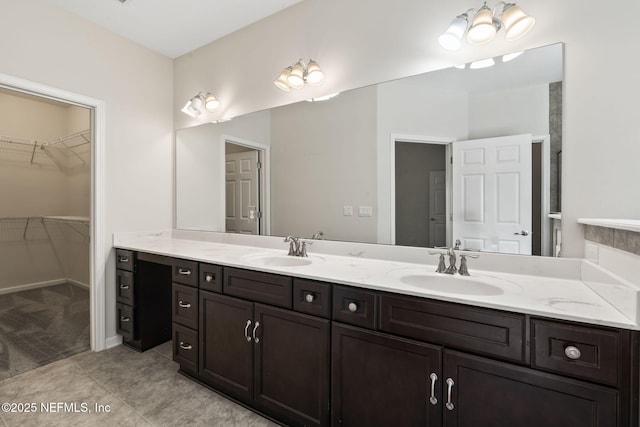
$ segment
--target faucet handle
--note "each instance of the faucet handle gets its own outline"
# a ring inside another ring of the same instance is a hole
[[[466,255],[461,255],[460,261],[459,274],[463,276],[468,276],[470,275],[468,271],[467,264]]]
[[[442,252],[439,257],[439,262],[436,271],[438,273],[444,273],[446,270],[445,260],[444,256],[445,256]]]

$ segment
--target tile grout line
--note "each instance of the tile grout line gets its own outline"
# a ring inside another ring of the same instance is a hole
[[[104,384],[97,379],[87,371],[74,360],[70,361],[79,368],[83,373],[97,384],[101,388],[109,393],[109,395],[113,397],[129,408],[135,413],[139,415],[141,418],[152,426],[156,425],[143,414],[138,411],[137,409],[130,405],[116,393]]]

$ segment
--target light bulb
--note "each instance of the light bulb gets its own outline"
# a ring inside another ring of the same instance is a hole
[[[445,32],[439,36],[438,41],[441,46],[446,49],[451,51],[457,50],[461,47],[462,43],[462,38],[467,27],[468,22],[467,19],[467,15],[463,14],[455,18],[451,23]]]
[[[205,109],[210,112],[214,110],[219,106],[219,102],[212,93],[208,93],[205,98]]]
[[[307,69],[306,81],[308,85],[313,86],[318,86],[323,82],[324,78],[324,74],[321,70],[318,64],[314,61],[310,59]]]

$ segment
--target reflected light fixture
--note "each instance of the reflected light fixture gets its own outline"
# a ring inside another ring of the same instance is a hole
[[[191,117],[195,117],[203,113],[205,109],[207,112],[212,112],[218,107],[220,103],[212,93],[208,92],[201,92],[189,100],[181,110],[184,113]]]
[[[455,18],[444,33],[439,36],[438,40],[440,45],[447,50],[457,50],[462,46],[462,42],[465,31],[467,42],[474,45],[479,45],[487,43],[493,40],[500,29],[504,28],[506,41],[518,40],[529,32],[535,24],[535,18],[525,14],[520,7],[513,3],[499,2],[493,10],[487,6],[486,1],[480,9],[470,9]],[[502,5],[502,10],[499,17],[496,12]],[[470,16],[474,17],[469,25]]]
[[[310,60],[306,65],[301,58],[300,60],[293,65],[284,69],[274,83],[278,88],[288,93],[292,89],[302,89],[305,85],[312,86],[319,86],[324,80],[324,74],[316,61]]]

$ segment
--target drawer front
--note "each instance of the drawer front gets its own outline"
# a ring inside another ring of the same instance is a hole
[[[116,298],[118,302],[132,306],[135,306],[134,277],[133,272],[122,270],[116,270]]]
[[[526,362],[526,324],[524,315],[436,301],[413,297],[402,297],[384,294],[380,298],[380,329],[395,334],[460,349],[522,363]]]
[[[179,259],[174,259],[172,269],[172,281],[178,283],[190,286],[197,287],[198,285],[198,263],[194,261],[191,261]]]
[[[222,267],[210,264],[200,263],[199,268],[199,287],[202,289],[218,293],[222,293],[222,284],[223,278],[222,271]]]
[[[135,254],[133,251],[121,249],[116,249],[116,268],[129,271],[134,271],[135,259]]]
[[[224,268],[223,272],[224,276],[223,289],[223,293],[258,302],[261,302],[277,306],[288,308],[292,308],[292,278],[273,274],[233,268]]]
[[[534,319],[532,323],[532,366],[539,369],[572,376],[594,381],[613,386],[618,386],[620,379],[618,367],[624,366],[621,359],[622,347],[621,331],[595,328],[587,326],[580,326]]]
[[[172,286],[172,321],[192,329],[197,329],[198,325],[198,289],[189,286],[173,283]]]
[[[116,312],[117,332],[122,335],[124,339],[129,340],[133,340],[137,339],[136,321],[134,308],[125,304],[120,303],[116,303]]]
[[[331,284],[296,278],[293,281],[293,306],[294,310],[305,313],[326,318],[329,318],[331,313]]]
[[[175,323],[173,323],[172,332],[173,356],[173,360],[180,364],[180,369],[194,374],[197,373],[198,365],[198,332],[194,330]]]
[[[336,285],[333,286],[333,319],[338,321],[371,329],[375,329],[376,325],[376,316],[377,306],[376,301],[377,297],[374,292],[368,291],[362,289]]]

